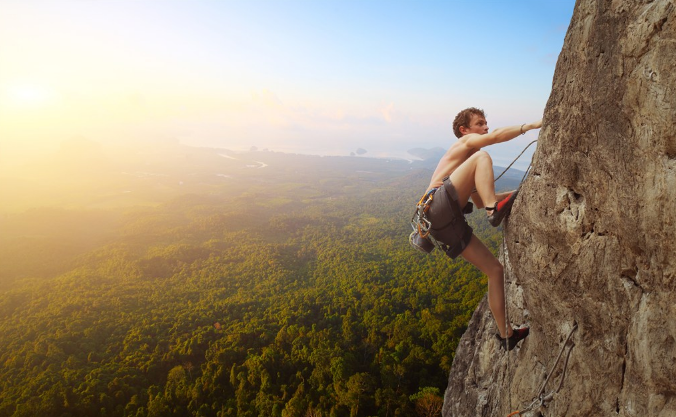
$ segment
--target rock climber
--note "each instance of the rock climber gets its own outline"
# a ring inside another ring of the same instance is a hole
[[[513,349],[519,341],[528,336],[530,330],[526,327],[515,329],[505,321],[505,298],[503,278],[503,267],[499,261],[479,239],[474,235],[463,214],[471,211],[470,197],[477,208],[485,208],[489,222],[496,228],[510,211],[518,191],[495,194],[492,158],[482,148],[494,144],[508,141],[531,130],[541,128],[542,121],[500,128],[490,132],[483,110],[472,107],[463,110],[454,118],[453,131],[458,140],[448,150],[440,160],[433,174],[426,193],[435,193],[426,215],[431,224],[430,234],[439,242],[443,243],[449,257],[454,258],[460,255],[488,276],[488,296],[489,306],[498,328],[502,348],[506,337],[509,351]]]

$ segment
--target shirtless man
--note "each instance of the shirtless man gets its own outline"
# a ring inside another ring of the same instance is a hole
[[[468,108],[458,114],[453,123],[453,129],[458,141],[454,143],[441,159],[433,174],[426,194],[435,190],[427,215],[432,224],[431,234],[438,241],[446,245],[448,257],[454,258],[460,255],[488,276],[488,299],[490,308],[499,330],[501,340],[507,337],[510,351],[517,343],[528,335],[529,328],[512,329],[511,325],[505,323],[505,301],[503,279],[503,266],[489,250],[473,233],[462,213],[470,197],[478,208],[486,208],[490,224],[497,227],[509,211],[516,196],[516,192],[495,195],[493,166],[491,156],[480,148],[510,140],[530,130],[541,128],[541,121],[497,129],[489,133],[484,111],[476,108]]]

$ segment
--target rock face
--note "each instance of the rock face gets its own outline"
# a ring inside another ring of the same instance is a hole
[[[504,416],[533,404],[525,416],[676,416],[676,69],[676,1],[578,0],[557,66],[530,177],[524,183],[509,220],[505,233],[508,308],[512,324],[529,323],[532,335],[507,356],[492,336],[497,330],[485,303],[480,304],[458,349],[445,396],[443,416]],[[534,401],[574,326],[578,324],[543,393],[553,393],[546,406]],[[571,353],[559,392],[554,392],[560,383],[568,349]]]

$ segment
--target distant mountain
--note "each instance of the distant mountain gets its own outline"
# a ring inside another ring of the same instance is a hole
[[[436,147],[431,149],[419,148],[413,148],[407,151],[410,154],[423,160],[434,159],[438,160],[444,154],[446,150],[440,147]]]
[[[525,172],[518,170],[514,168],[510,168],[501,178],[496,181],[496,190],[510,190],[518,188],[521,182],[524,177]],[[505,168],[497,166],[493,166],[494,174],[496,178],[503,172]]]

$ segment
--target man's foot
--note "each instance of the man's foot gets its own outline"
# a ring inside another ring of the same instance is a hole
[[[489,222],[493,227],[498,227],[502,221],[511,211],[512,206],[515,200],[518,193],[518,190],[512,193],[507,197],[501,201],[496,203],[494,207],[486,207],[486,210],[492,210],[492,213],[488,217]]]
[[[529,328],[527,327],[517,329],[513,329],[512,335],[507,340],[508,350],[511,351],[516,345],[520,341],[526,338],[529,334]],[[505,339],[496,334],[495,336],[500,341],[499,345],[501,349],[505,349]]]

